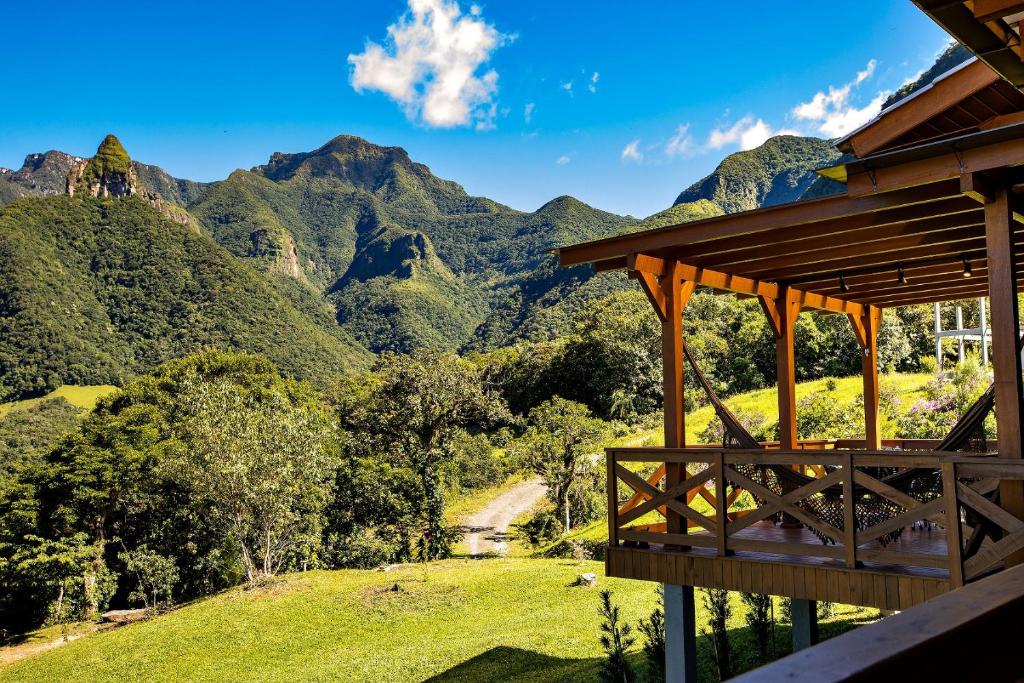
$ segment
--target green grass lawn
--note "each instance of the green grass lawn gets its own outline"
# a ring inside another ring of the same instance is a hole
[[[4,417],[9,411],[28,408],[45,400],[55,398],[63,398],[73,405],[88,411],[93,409],[99,399],[118,390],[116,386],[104,385],[80,386],[76,385],[64,385],[42,397],[5,403],[0,403],[0,418]]]
[[[724,403],[732,412],[760,413],[770,422],[778,420],[777,391],[774,387],[742,393],[725,399]],[[935,377],[931,373],[893,373],[880,376],[882,388],[891,387],[899,397],[901,410],[908,410],[918,398],[923,398],[925,385]],[[708,404],[686,414],[685,421],[687,443],[700,443],[698,436],[715,416],[713,407]],[[844,403],[852,402],[857,395],[863,391],[863,384],[860,375],[835,379],[836,387],[833,393],[837,402]],[[797,401],[813,392],[826,390],[827,378],[796,384]],[[663,435],[661,427],[648,432],[642,443],[648,446],[659,446],[663,444]]]
[[[513,559],[457,560],[399,567],[389,572],[352,570],[287,575],[275,584],[255,590],[234,589],[142,623],[89,635],[0,668],[0,681],[36,682],[229,680],[276,681],[340,680],[345,681],[593,681],[600,663],[598,590],[569,586],[581,571],[598,572],[600,587],[611,589],[625,620],[634,625],[656,605],[654,583],[604,578],[601,563],[517,558]],[[737,596],[730,626],[740,671],[752,667],[752,648]],[[845,609],[822,627],[827,636],[877,617],[877,611]],[[700,638],[700,666],[704,679],[713,680],[709,644]],[[779,624],[776,635],[779,655],[788,650],[788,627]],[[640,643],[633,647],[632,662],[641,667]],[[698,598],[698,624],[706,624],[706,614]]]

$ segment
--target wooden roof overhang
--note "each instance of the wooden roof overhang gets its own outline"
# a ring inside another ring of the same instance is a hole
[[[880,308],[978,297],[988,295],[986,240],[983,202],[990,196],[990,180],[997,177],[1014,184],[1018,168],[1024,166],[1024,124],[1012,124],[909,148],[885,152],[853,161],[844,167],[848,188],[845,194],[760,209],[559,248],[560,263],[565,266],[590,263],[599,271],[628,268],[635,277],[662,275],[668,263],[682,263],[682,278],[697,285],[747,296],[777,299],[783,286],[799,300],[802,308],[861,316],[866,305]],[[1013,243],[1024,254],[1024,226],[1018,213]],[[1017,273],[1018,290],[1024,285],[1023,273]]]
[[[1021,39],[1021,23],[1024,19],[1024,2],[1017,0],[913,0],[915,4],[933,20],[1016,88],[1024,88],[1024,46]]]

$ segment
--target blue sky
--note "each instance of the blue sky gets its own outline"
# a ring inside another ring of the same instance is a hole
[[[135,159],[160,165],[174,175],[209,181],[263,162],[275,151],[307,151],[344,132],[384,145],[400,145],[439,175],[461,182],[467,190],[530,211],[557,195],[570,194],[602,209],[644,216],[669,206],[680,190],[709,172],[723,156],[782,130],[831,137],[870,115],[881,97],[930,64],[949,39],[907,0],[858,0],[854,2],[584,2],[412,0],[267,2],[59,2],[6,5],[0,35],[7,57],[0,106],[0,166],[19,167],[26,153],[54,149],[89,155],[106,132],[117,134]]]

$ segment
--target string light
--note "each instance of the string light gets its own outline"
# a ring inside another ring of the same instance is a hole
[[[964,258],[963,261],[963,270],[962,274],[964,278],[969,278],[973,275],[971,262]]]
[[[839,287],[840,291],[845,293],[849,291],[849,286],[846,284],[844,276],[842,273],[839,273]]]
[[[901,285],[905,285],[908,283],[906,275],[904,271],[901,263],[897,264],[898,272],[898,283]]]

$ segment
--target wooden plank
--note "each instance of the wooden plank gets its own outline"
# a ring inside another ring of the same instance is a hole
[[[997,524],[1003,529],[1010,532],[1024,529],[1024,522],[989,500],[969,487],[957,482],[955,483],[956,493],[960,501],[984,517]]]
[[[843,468],[843,511],[844,519],[843,536],[844,554],[847,567],[854,569],[857,565],[856,557],[857,547],[857,535],[855,523],[855,507],[853,465],[852,454],[846,453]]]
[[[813,557],[833,559],[842,559],[845,555],[842,547],[817,543],[795,543],[732,537],[729,541],[730,547],[736,551],[745,551],[805,557]]]
[[[863,545],[880,537],[911,525],[914,521],[919,521],[944,510],[946,502],[944,498],[940,497],[873,526],[861,531],[856,534],[856,545]]]
[[[1004,182],[993,188],[993,200],[985,205],[986,227],[986,250],[988,255],[990,308],[992,321],[992,358],[994,374],[996,413],[999,417],[997,428],[998,451],[1000,457],[1015,460],[1022,459],[1021,430],[1024,425],[1024,384],[1021,379],[1021,358],[1018,349],[1019,326],[1020,322],[1016,289],[1016,258],[1012,247],[1014,231],[1010,191]],[[1017,481],[1006,481],[1000,487],[1000,505],[1016,518],[1024,518],[1024,483]],[[1009,565],[1024,562],[1024,554],[1017,554],[1008,559]]]
[[[871,173],[855,173],[848,176],[847,191],[850,197],[864,197],[880,192],[890,192],[955,178],[958,184],[961,174],[988,171],[1024,164],[1024,139],[1017,139],[963,150],[959,153],[940,154],[926,158],[876,169]]]
[[[659,491],[656,495],[652,495],[652,491],[658,491],[647,480],[643,480],[638,477],[634,481],[643,481],[651,487],[638,492],[645,496],[647,500],[624,513],[619,513],[619,522],[620,526],[635,520],[654,510],[666,505],[672,500],[682,505],[677,499],[684,493],[702,485],[711,478],[714,473],[710,468],[686,479],[664,492]],[[630,472],[620,465],[614,467]],[[627,484],[631,484],[631,480],[625,480]],[[616,475],[619,470],[615,469]]]
[[[1017,0],[973,0],[972,9],[975,18],[982,23],[1006,17],[1024,10],[1024,3]]]
[[[859,470],[855,470],[854,475],[855,483],[866,488],[883,497],[909,510],[918,508],[922,503],[916,499]],[[933,515],[927,519],[941,524],[947,520],[944,515]]]
[[[780,511],[787,513],[814,529],[838,543],[842,543],[842,532],[822,520],[818,519],[757,483],[737,473],[733,470],[729,470],[728,475],[730,479],[742,487],[771,504],[777,506]],[[808,485],[797,490],[805,489],[812,484]]]
[[[778,299],[780,319],[781,335],[776,337],[776,362],[779,426],[779,441],[783,449],[794,449],[798,442],[796,418],[795,374],[795,353],[794,348],[795,324],[800,311],[800,306],[791,289],[783,288]]]
[[[666,321],[667,317],[666,302],[666,297],[655,275],[642,271],[631,271],[630,276],[638,280],[642,290],[648,298],[657,314],[662,322]]]
[[[960,69],[935,82],[928,90],[918,93],[914,99],[885,112],[870,123],[838,143],[840,147],[849,147],[859,158],[882,150],[885,145],[944,111],[960,101],[998,81],[1000,76],[982,62],[975,62]]]
[[[724,557],[727,553],[728,502],[727,485],[724,469],[724,453],[718,452],[716,462],[713,466],[713,471],[716,483],[716,528],[717,554]],[[711,466],[705,471],[712,471]]]
[[[715,548],[715,540],[713,536],[702,534],[653,533],[633,530],[629,528],[619,529],[619,540],[659,544]]]
[[[857,216],[856,221],[868,220],[874,212],[922,204],[961,196],[958,175],[955,182],[941,183],[909,190],[856,198],[842,195],[775,206],[657,229],[649,231],[602,239],[558,249],[561,266],[575,265],[626,256],[631,253],[655,252],[675,246],[709,240],[787,228],[791,226],[830,220],[843,220]]]
[[[807,484],[782,496],[780,500],[787,504],[793,503],[840,482],[843,476],[842,471],[837,471]],[[728,533],[732,535],[743,529],[763,520],[779,511],[779,506],[769,503],[729,523]],[[752,483],[756,486],[761,486],[740,475],[734,470],[730,468],[725,468],[727,478],[737,477],[736,481],[745,489],[752,492],[756,491],[746,488],[747,484]],[[759,492],[768,491],[762,487],[755,490]]]
[[[1024,529],[1005,536],[998,541],[990,545],[983,546],[976,554],[964,561],[963,566],[964,577],[965,581],[976,578],[990,569],[1001,561],[1008,564],[1007,559],[1024,547]]]
[[[606,483],[608,502],[608,537],[610,546],[614,547],[618,545],[618,535],[617,530],[619,525],[618,516],[618,491],[617,484],[618,480],[615,471],[616,465],[614,452],[608,452],[606,455]]]
[[[944,554],[914,553],[875,548],[858,548],[858,558],[863,561],[901,566],[920,567],[927,567],[945,569],[949,566],[948,556]]]

